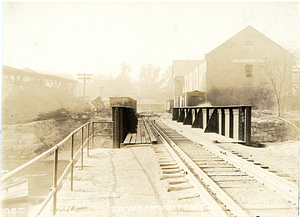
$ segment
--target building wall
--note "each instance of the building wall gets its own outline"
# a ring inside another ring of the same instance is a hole
[[[273,88],[269,79],[262,67],[267,65],[267,63],[271,64],[274,68],[278,67],[285,58],[287,59],[291,57],[291,54],[280,46],[250,26],[249,26],[244,29],[204,56],[206,60],[201,62],[186,74],[182,82],[183,87],[182,92],[177,91],[175,96],[181,95],[179,98],[175,99],[175,105],[184,106],[190,106],[189,101],[190,102],[188,93],[196,91],[209,93],[213,88],[224,89],[240,90],[246,87],[268,87]],[[290,73],[286,80],[286,85],[291,93],[292,91],[292,74]],[[278,62],[278,65],[273,66]]]
[[[165,109],[165,104],[154,104],[148,103],[150,104],[138,104],[138,112],[164,112],[166,108]]]
[[[287,51],[271,40],[251,27],[248,27],[231,38],[205,56],[207,67],[207,92],[214,87],[222,88],[231,87],[235,88],[270,83],[270,81],[260,66],[265,64],[265,59],[270,59],[279,54],[285,54],[289,55]],[[289,81],[290,77],[286,80]]]
[[[184,88],[184,82],[185,84],[184,79],[184,77],[182,76],[177,76],[179,77],[175,77],[174,82],[175,80],[175,96],[179,96],[179,95],[183,94]]]
[[[185,76],[185,84],[183,92],[184,93],[195,91],[207,92],[206,91],[206,62],[203,62],[203,63],[195,68],[195,69]]]
[[[174,107],[174,100],[167,100],[166,103],[166,109],[167,111],[171,111]]]

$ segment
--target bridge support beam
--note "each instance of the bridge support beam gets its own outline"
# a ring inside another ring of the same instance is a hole
[[[246,107],[246,145],[251,146],[251,107]]]
[[[183,122],[184,125],[192,125],[192,118],[193,120],[192,113],[192,109],[186,109],[186,116]]]
[[[204,131],[207,125],[207,109],[203,109],[202,111],[203,115],[203,127],[202,127]]]
[[[172,120],[174,121],[178,119],[179,115],[179,109],[177,108],[173,108],[172,113]]]
[[[177,122],[183,122],[185,118],[185,110],[184,109],[180,109],[179,112],[179,116],[177,120]]]
[[[197,109],[195,109],[195,119],[192,125],[192,128],[203,128],[203,118],[202,109],[200,108],[197,112]]]
[[[237,139],[239,139],[238,135],[239,137],[239,109],[233,109],[233,139],[239,140]]]
[[[230,133],[230,113],[229,109],[225,109],[225,136],[228,137],[229,137]]]
[[[120,142],[121,144],[120,137],[120,121],[121,123],[120,116],[120,110],[119,112],[120,108],[118,107],[113,107],[112,110],[112,120],[114,121],[113,134],[113,148],[120,148]]]
[[[222,126],[223,120],[222,113],[222,109],[217,109],[218,115],[218,120],[219,134],[222,134]]]
[[[239,139],[240,140],[245,140],[245,109],[246,108],[242,107],[240,108],[239,109],[239,137],[238,135]]]
[[[216,107],[182,107],[173,108],[173,115],[172,120],[177,120],[177,122],[183,122],[184,125],[190,125],[194,128],[202,128],[206,132],[214,132],[229,138],[243,142],[250,146],[251,144],[251,106],[218,106]]]

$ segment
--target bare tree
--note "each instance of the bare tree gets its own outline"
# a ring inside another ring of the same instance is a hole
[[[162,93],[166,95],[168,99],[173,99],[175,95],[174,89],[175,91],[174,85],[175,85],[172,78],[172,70],[173,66],[171,64],[165,71],[162,75],[162,79],[160,81],[160,89]]]
[[[292,70],[295,65],[297,61],[297,57],[290,52],[280,47],[280,49],[274,48],[271,53],[267,53],[263,51],[259,52],[261,56],[258,60],[258,64],[270,82],[271,86],[274,91],[274,95],[276,99],[277,109],[277,116],[281,118],[284,114],[284,112],[286,101],[288,95],[292,94]]]
[[[160,69],[159,67],[155,67],[151,64],[148,64],[146,68],[144,65],[141,69],[139,76],[139,81],[141,89],[141,96],[145,99],[157,99],[157,98],[159,91],[159,86],[160,82],[159,81]]]

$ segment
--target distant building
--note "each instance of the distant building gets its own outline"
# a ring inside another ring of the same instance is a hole
[[[167,100],[166,103],[166,111],[170,111],[168,112],[172,111],[173,107],[174,109],[174,100]]]
[[[175,92],[174,107],[190,106],[195,106],[204,103],[208,103],[214,100],[211,98],[210,93],[214,88],[225,89],[231,88],[236,89],[249,86],[262,85],[266,85],[270,84],[270,80],[262,70],[260,65],[264,63],[265,60],[273,55],[280,53],[287,56],[291,55],[288,51],[283,48],[252,27],[250,25],[232,37],[210,52],[206,54],[204,60],[173,60],[173,79],[175,83]],[[289,82],[292,89],[292,78],[291,73],[286,80],[287,84]]]
[[[144,99],[137,102],[137,109],[139,113],[142,112],[150,113],[155,112],[164,112],[166,108],[164,103],[156,102],[158,101],[148,99]]]

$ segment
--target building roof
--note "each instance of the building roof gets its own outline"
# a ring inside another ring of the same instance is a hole
[[[234,42],[239,44],[243,43],[243,44],[248,41],[254,42],[254,46],[256,46],[256,43],[259,43],[261,45],[266,45],[273,48],[278,48],[283,50],[286,51],[286,50],[269,38],[251,26],[250,25],[248,26],[224,42],[208,53],[206,55],[216,52],[220,49],[219,48],[223,47],[229,44],[232,45],[229,43],[234,41]]]
[[[173,60],[173,64],[172,75],[173,79],[176,76],[184,76],[188,74],[198,66],[204,62],[206,61],[204,60]]]

